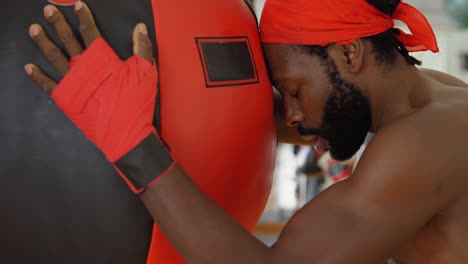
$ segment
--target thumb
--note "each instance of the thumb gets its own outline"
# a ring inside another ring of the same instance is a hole
[[[139,23],[135,28],[133,34],[133,50],[134,54],[145,59],[150,63],[153,63],[153,46],[151,41],[148,35],[148,31],[146,25],[142,23]]]

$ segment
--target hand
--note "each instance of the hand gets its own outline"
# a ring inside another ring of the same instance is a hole
[[[152,123],[154,112],[158,78],[157,70],[152,58],[153,50],[145,24],[138,24],[133,32],[134,56],[126,61],[122,61],[100,35],[90,10],[82,1],[75,4],[75,12],[78,17],[80,33],[86,48],[81,45],[70,26],[56,7],[49,5],[44,8],[44,14],[47,20],[55,29],[71,60],[52,42],[40,25],[36,24],[31,26],[29,32],[31,37],[51,63],[64,77],[58,84],[33,64],[26,65],[25,69],[31,79],[53,98],[58,106],[106,156],[124,178],[134,192],[140,193],[160,175],[167,171],[174,163],[161,141]],[[151,153],[156,159],[147,153]]]
[[[51,5],[47,5],[44,9],[44,15],[48,22],[52,25],[65,49],[70,57],[74,57],[82,54],[84,49],[71,27],[68,23],[65,18],[55,6]],[[29,34],[32,39],[38,46],[49,61],[62,76],[66,75],[70,69],[70,63],[67,56],[52,42],[41,26],[37,24],[33,24],[29,29]],[[87,48],[97,39],[101,36],[90,10],[84,2],[78,1],[75,5],[75,12],[79,20],[79,29],[81,36],[86,48]],[[152,63],[153,59],[152,52],[152,43],[148,36],[147,27],[143,24],[138,24],[133,32],[134,54],[143,58]],[[57,85],[57,83],[46,75],[40,68],[33,64],[27,64],[25,69],[31,79],[43,89],[47,94],[52,94]]]

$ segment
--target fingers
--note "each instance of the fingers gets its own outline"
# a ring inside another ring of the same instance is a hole
[[[33,40],[39,47],[48,60],[57,70],[62,76],[66,74],[69,70],[69,61],[62,52],[50,39],[45,32],[41,26],[37,24],[34,24],[30,27],[29,32],[30,36]]]
[[[86,4],[79,0],[75,5],[75,12],[78,17],[79,21],[79,30],[86,47],[89,47],[94,40],[100,37],[100,33],[95,23],[94,19],[90,10]]]
[[[28,75],[31,79],[33,81],[38,85],[40,86],[42,90],[51,95],[53,91],[56,87],[57,83],[46,75],[43,71],[36,66],[32,64],[28,64],[25,66],[25,70]]]
[[[134,45],[133,48],[134,54],[141,57],[145,59],[150,63],[154,62],[153,61],[153,48],[152,43],[148,35],[147,27],[142,22],[135,27],[133,34],[133,41]]]
[[[82,53],[83,49],[81,45],[69,24],[63,15],[55,6],[51,5],[47,5],[44,9],[44,16],[48,21],[54,28],[57,33],[60,40],[71,57],[76,56]]]

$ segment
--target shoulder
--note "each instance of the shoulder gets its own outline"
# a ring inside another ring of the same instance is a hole
[[[434,116],[431,108],[411,115],[395,122],[377,132],[365,151],[353,175],[355,181],[366,182],[365,185],[383,190],[412,193],[425,197],[436,207],[441,209],[458,193],[456,181],[451,181],[457,177],[457,169],[451,152],[457,142],[453,139],[446,140],[451,136],[449,131],[444,130],[441,117]]]
[[[448,86],[463,87],[464,87],[468,88],[468,84],[461,80],[449,74],[434,70],[431,69],[421,68],[420,71],[433,80],[441,83]]]

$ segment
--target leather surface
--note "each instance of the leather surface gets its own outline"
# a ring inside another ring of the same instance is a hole
[[[47,24],[42,15],[42,7],[49,3],[44,0],[8,0],[0,2],[0,9],[4,13],[0,17],[0,216],[0,263],[28,264],[33,263],[62,264],[105,263],[122,264],[145,263],[152,232],[152,221],[137,196],[133,194],[105,158],[63,114],[49,97],[26,76],[22,67],[27,63],[36,63],[57,80],[60,78],[28,36],[28,26],[33,23]],[[150,0],[135,0],[87,0],[106,39],[123,59],[132,55],[132,29],[139,22],[145,22],[150,28],[150,32],[154,32]],[[71,7],[60,7],[72,23],[76,25],[76,18]],[[46,27],[47,32],[53,32],[50,27]]]

